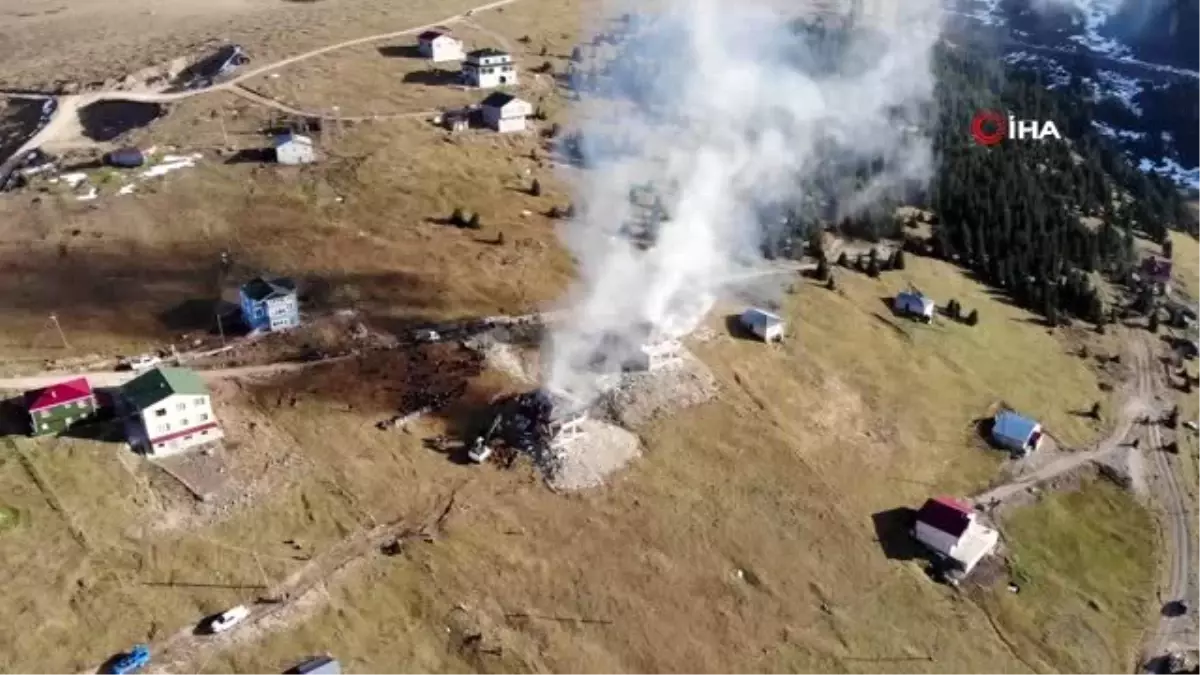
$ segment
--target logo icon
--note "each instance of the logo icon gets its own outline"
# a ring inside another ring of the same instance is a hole
[[[993,110],[980,110],[973,118],[971,124],[971,133],[977,143],[984,146],[994,146],[1007,139],[1024,141],[1029,140],[1041,141],[1047,138],[1062,140],[1062,136],[1053,121],[1047,120],[1043,121],[1035,120],[1017,119],[1012,113],[1006,114]]]
[[[991,110],[980,110],[973,118],[971,124],[971,132],[977,143],[986,146],[991,146],[1000,143],[1007,135],[1009,120],[1007,116],[997,111]]]

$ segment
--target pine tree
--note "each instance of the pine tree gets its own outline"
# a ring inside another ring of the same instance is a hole
[[[877,259],[872,258],[867,261],[866,272],[870,278],[878,278],[881,272],[879,263]]]
[[[539,180],[535,178],[532,182],[529,191],[530,195],[536,197],[540,197],[542,193],[542,188]]]
[[[905,270],[904,250],[898,249],[894,255],[893,264],[893,269],[898,270]]]
[[[473,213],[468,220],[466,224],[466,227],[473,230],[477,230],[481,228],[481,222],[480,217],[478,213]]]
[[[1159,318],[1157,310],[1152,310],[1147,321],[1147,329],[1152,333],[1157,333],[1159,326]]]
[[[1173,256],[1173,243],[1171,239],[1167,238],[1168,239],[1164,239],[1161,245],[1162,249],[1162,254],[1164,258],[1171,259]]]
[[[464,226],[466,222],[466,217],[462,208],[455,208],[450,217],[450,223],[458,227]]]
[[[818,280],[825,281],[831,278],[831,269],[823,256],[818,259],[818,261],[815,273]]]
[[[1093,404],[1090,410],[1089,415],[1092,419],[1099,421],[1101,418],[1101,405],[1098,401]]]
[[[831,291],[833,291],[837,288],[833,274],[831,272],[826,283],[826,288]]]
[[[966,323],[971,326],[975,326],[978,324],[979,318],[977,309],[972,309],[966,318]]]
[[[843,250],[839,255],[837,259],[836,264],[840,267],[845,268],[849,268],[849,261],[847,253]]]

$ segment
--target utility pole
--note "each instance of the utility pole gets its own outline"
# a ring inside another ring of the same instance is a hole
[[[71,349],[67,340],[55,313],[51,313],[49,318],[54,325],[61,339],[64,349]]]
[[[218,307],[218,311],[215,314],[217,322],[219,333],[223,347],[226,346],[226,342],[225,335],[223,329],[223,324],[221,314]]]

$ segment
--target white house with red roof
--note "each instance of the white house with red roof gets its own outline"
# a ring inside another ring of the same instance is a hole
[[[26,407],[30,418],[31,432],[35,436],[61,433],[80,421],[94,416],[97,408],[95,396],[89,383],[86,378],[80,377],[28,392],[24,395]]]
[[[966,575],[988,554],[994,550],[999,540],[999,532],[978,522],[978,515],[963,501],[949,497],[937,497],[927,500],[917,513],[913,536],[937,555],[951,561]]]

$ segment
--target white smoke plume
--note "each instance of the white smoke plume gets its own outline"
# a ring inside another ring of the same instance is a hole
[[[895,15],[840,42],[838,30],[824,36],[799,30],[789,17],[754,0],[670,0],[656,11],[626,14],[626,30],[604,65],[581,65],[576,77],[585,92],[576,112],[581,131],[579,147],[587,163],[576,192],[577,214],[564,230],[566,243],[578,261],[580,278],[568,297],[568,318],[549,335],[543,355],[545,385],[587,399],[597,394],[597,372],[619,368],[612,345],[645,340],[645,325],[666,336],[686,334],[699,324],[734,273],[760,260],[763,241],[778,234],[781,212],[803,201],[815,181],[851,179],[852,193],[842,195],[841,208],[862,208],[897,188],[927,179],[932,165],[930,145],[915,122],[928,113],[933,90],[931,57],[941,24],[938,0],[906,0]],[[665,215],[648,250],[633,244],[625,229],[647,219],[646,206],[657,199]],[[855,182],[852,168],[874,160],[885,168]]]

